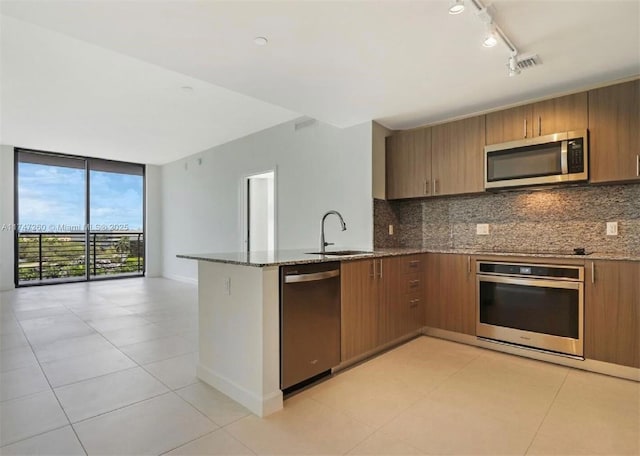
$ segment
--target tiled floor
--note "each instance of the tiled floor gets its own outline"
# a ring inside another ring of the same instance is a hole
[[[171,454],[197,455],[266,454],[492,455],[593,454],[640,454],[640,384],[426,337],[422,337],[330,379],[287,400],[283,411],[262,420],[195,378],[197,327],[196,287],[163,279],[129,279],[125,280],[31,288],[0,293],[0,454],[106,454],[110,455]]]

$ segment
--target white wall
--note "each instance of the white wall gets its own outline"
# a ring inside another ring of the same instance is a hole
[[[162,256],[161,252],[162,244],[162,196],[161,173],[161,167],[153,165],[147,165],[145,173],[146,195],[146,211],[145,254],[145,273],[147,277],[158,277],[162,275]]]
[[[13,210],[14,210],[13,199],[14,194],[13,187],[13,173],[14,153],[13,146],[4,145],[0,145],[0,290],[14,289],[14,233],[12,229],[7,228],[14,223]]]
[[[242,215],[243,181],[245,176],[272,169],[276,169],[276,203],[277,249],[304,249],[315,250],[319,247],[320,221],[326,211],[334,209],[342,213],[348,228],[346,232],[340,232],[338,220],[332,216],[326,220],[326,235],[328,242],[336,242],[336,247],[371,248],[373,243],[372,212],[372,170],[371,166],[372,122],[341,129],[319,122],[296,131],[292,121],[208,150],[194,156],[162,166],[162,227],[163,275],[172,278],[195,281],[197,276],[197,262],[175,258],[176,254],[239,251],[242,247]]]

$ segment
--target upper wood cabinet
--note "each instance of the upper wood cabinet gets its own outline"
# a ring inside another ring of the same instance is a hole
[[[486,115],[486,144],[489,145],[533,137],[532,105],[526,105],[491,113]]]
[[[431,163],[431,131],[428,127],[422,129],[402,132],[386,138],[386,195],[388,199],[399,199],[426,196],[430,195]]]
[[[586,263],[584,332],[585,346],[585,358],[640,368],[640,262],[610,261],[593,261]]]
[[[432,127],[432,192],[433,196],[482,192],[484,188],[483,148],[485,144],[485,116],[479,116],[443,124]]]
[[[589,121],[588,114],[588,92],[582,92],[496,112],[486,115],[486,145],[495,144],[561,132],[587,129]]]
[[[474,261],[471,256],[454,254],[428,254],[426,268],[426,293],[427,301],[425,305],[426,321],[427,326],[465,334],[476,335],[476,286],[475,282]]]
[[[589,122],[590,144],[590,182],[610,182],[636,180],[640,179],[640,79],[629,82],[589,91]]]

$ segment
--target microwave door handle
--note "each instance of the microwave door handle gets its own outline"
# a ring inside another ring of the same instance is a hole
[[[561,170],[562,174],[568,174],[568,155],[567,150],[568,146],[568,142],[567,140],[563,140],[562,142],[561,140]]]

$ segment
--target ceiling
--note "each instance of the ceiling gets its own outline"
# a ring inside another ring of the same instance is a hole
[[[76,2],[51,0],[19,1],[4,0],[1,4],[2,20],[2,122],[3,137],[21,139],[41,128],[62,151],[72,125],[78,140],[74,148],[119,147],[150,163],[163,163],[304,114],[343,128],[372,119],[397,130],[640,74],[640,1],[524,1],[489,0],[496,21],[522,54],[537,53],[543,64],[511,78],[506,75],[507,49],[501,45],[491,49],[481,47],[483,28],[471,7],[457,17],[447,14],[448,0],[416,1],[163,1],[145,0]],[[254,36],[267,36],[270,44],[260,47],[253,43]],[[189,94],[179,88],[186,85],[196,88]]]

